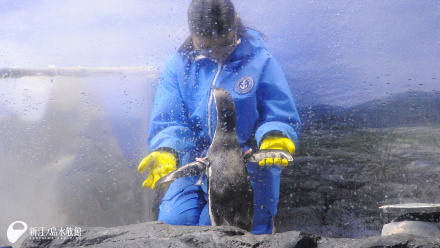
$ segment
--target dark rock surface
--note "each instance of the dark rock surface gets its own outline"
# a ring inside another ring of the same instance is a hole
[[[104,247],[108,248],[117,247],[129,247],[133,248],[140,247],[153,247],[157,248],[166,247],[171,247],[175,248],[184,247],[201,247],[205,248],[214,247],[226,247],[230,248],[239,247],[278,247],[319,248],[327,247],[350,248],[362,247],[364,248],[375,247],[398,247],[409,248],[413,247],[424,248],[431,248],[440,247],[440,239],[432,238],[420,237],[409,235],[395,235],[384,237],[372,237],[360,239],[350,239],[346,238],[340,239],[327,238],[302,232],[292,231],[270,235],[253,235],[241,229],[233,227],[221,227],[173,226],[157,222],[148,222],[139,224],[123,226],[111,228],[82,228],[81,237],[73,239],[59,239],[27,238],[21,247],[25,248],[36,247],[40,248],[45,247]]]
[[[276,220],[277,232],[296,230],[312,233],[323,236],[338,238],[361,238],[379,235],[387,216],[382,216],[379,207],[383,205],[405,203],[415,203],[419,202],[434,203],[439,202],[438,196],[440,185],[440,169],[439,165],[440,157],[440,129],[432,127],[408,127],[404,128],[380,129],[327,130],[307,130],[303,133],[300,148],[293,164],[282,170],[281,193]]]

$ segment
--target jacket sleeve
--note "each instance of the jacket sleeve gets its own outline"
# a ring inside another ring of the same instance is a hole
[[[260,84],[257,93],[261,124],[257,129],[255,135],[256,140],[259,146],[265,135],[273,132],[282,134],[294,142],[297,147],[298,145],[301,124],[298,112],[288,84],[280,65],[276,62],[274,58],[269,57],[260,79]]]
[[[180,159],[189,151],[194,148],[195,140],[196,139],[194,133],[188,125],[187,116],[187,111],[184,102],[182,98],[177,76],[178,70],[181,70],[176,66],[178,58],[175,54],[170,60],[164,70],[159,81],[157,89],[151,118],[149,127],[148,142],[150,151],[163,150],[170,150],[178,154]]]

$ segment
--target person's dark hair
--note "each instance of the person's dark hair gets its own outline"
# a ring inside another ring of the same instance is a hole
[[[246,35],[247,29],[238,17],[233,4],[230,0],[192,0],[188,10],[188,20],[190,35],[181,46],[178,51],[184,53],[189,52],[193,50],[192,43],[192,36],[203,37],[213,37],[213,38],[226,35],[232,30],[237,30],[237,36],[240,38],[247,38]]]

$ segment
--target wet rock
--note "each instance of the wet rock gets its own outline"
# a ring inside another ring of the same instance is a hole
[[[294,163],[283,169],[282,173],[280,197],[276,219],[277,232],[283,232],[295,230],[308,232],[327,237],[338,238],[363,238],[380,235],[383,225],[387,223],[379,209],[382,205],[420,202],[437,203],[440,186],[440,177],[438,171],[438,161],[440,161],[439,128],[423,127],[403,127],[386,129],[371,128],[367,129],[305,130],[302,135],[301,142]]]
[[[33,238],[28,237],[24,242],[21,247],[45,247],[49,248],[62,247],[104,247],[108,248],[117,247],[155,247],[159,248],[164,247],[173,247],[177,248],[184,247],[209,247],[262,247],[295,247],[306,248],[345,247],[349,248],[362,247],[366,248],[373,247],[399,247],[412,248],[410,247],[431,248],[440,247],[440,239],[436,238],[429,238],[402,234],[383,237],[372,237],[360,239],[351,239],[345,238],[339,239],[322,237],[302,232],[292,231],[270,235],[253,235],[241,229],[235,227],[187,226],[173,226],[165,224],[161,222],[149,222],[145,223],[109,228],[82,228],[81,236],[73,239],[44,239],[43,237]]]

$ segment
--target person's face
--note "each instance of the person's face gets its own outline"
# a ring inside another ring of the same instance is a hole
[[[237,39],[237,34],[235,30],[232,30],[228,35],[216,37],[217,38],[203,37],[192,36],[193,44],[195,49],[199,54],[208,58],[215,62],[219,63],[225,61],[229,55],[233,52],[237,45],[239,44],[240,40]]]

